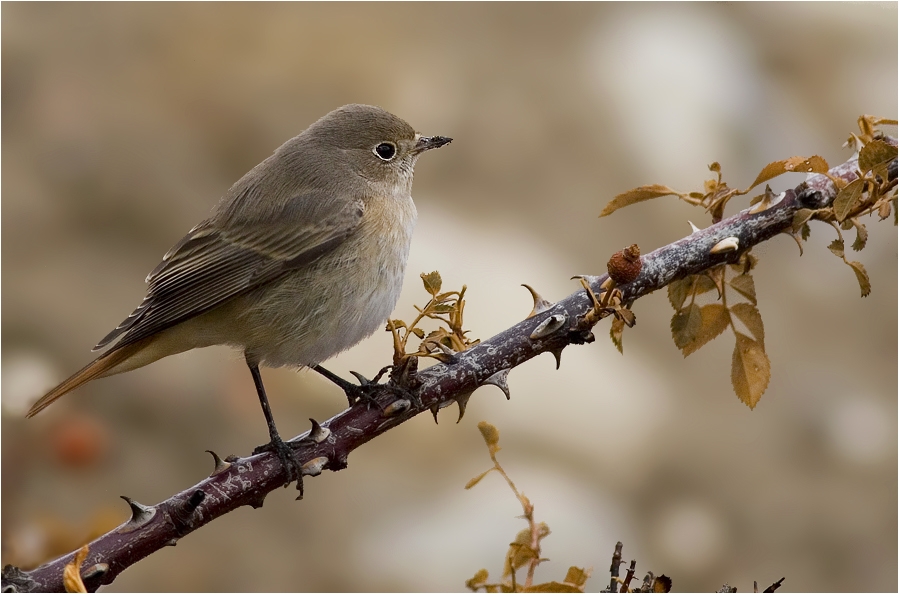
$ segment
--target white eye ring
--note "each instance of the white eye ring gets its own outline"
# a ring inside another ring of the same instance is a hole
[[[373,150],[374,154],[384,161],[390,161],[397,155],[397,148],[394,143],[385,141],[378,144]]]

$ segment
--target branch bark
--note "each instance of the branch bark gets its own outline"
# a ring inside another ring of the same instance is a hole
[[[381,407],[354,406],[324,422],[292,440],[297,443],[297,454],[308,475],[317,475],[324,469],[335,471],[346,468],[349,453],[383,433],[428,410],[435,412],[457,400],[463,408],[472,391],[488,383],[499,386],[509,397],[505,378],[511,369],[540,354],[551,351],[558,358],[567,345],[592,342],[591,321],[584,315],[593,309],[589,295],[581,289],[533,317],[527,319],[464,352],[456,354],[452,363],[439,363],[414,375],[419,404],[384,396],[378,401]],[[266,454],[220,461],[215,454],[216,468],[210,477],[154,506],[144,506],[126,498],[132,509],[132,519],[90,543],[90,552],[81,569],[85,586],[92,591],[111,582],[125,569],[163,547],[175,545],[179,539],[221,516],[244,505],[262,507],[266,494],[284,485],[285,475],[276,455]],[[802,208],[824,208],[832,203],[838,191],[828,176],[815,174],[797,187],[786,191],[779,203],[757,214],[749,214],[748,209],[644,256],[642,269],[637,279],[619,287],[627,305],[683,276],[696,274],[722,263],[736,263],[742,252],[791,228],[794,213]],[[53,592],[63,591],[63,567],[74,559],[74,552],[27,572],[8,565],[3,570],[2,591]],[[858,177],[857,157],[829,170],[829,176],[850,182]],[[718,254],[709,253],[712,247],[727,237],[737,237],[740,250]],[[558,330],[532,339],[535,329],[553,316]],[[597,295],[608,275],[585,277]],[[890,181],[896,183],[896,163],[890,163]]]

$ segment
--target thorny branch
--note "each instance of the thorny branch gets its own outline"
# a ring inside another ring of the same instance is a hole
[[[448,406],[454,401],[464,403],[474,390],[488,383],[498,386],[508,395],[507,377],[509,370],[544,352],[552,352],[558,359],[564,346],[594,341],[591,327],[597,319],[586,314],[594,309],[588,291],[580,290],[467,351],[455,354],[450,363],[439,363],[415,374],[409,387],[421,401],[414,403],[388,395],[380,396],[377,406],[358,405],[344,411],[291,441],[301,442],[296,451],[307,475],[315,476],[325,469],[336,471],[346,467],[349,453],[367,442],[423,412]],[[85,586],[92,591],[113,581],[125,569],[164,546],[174,546],[179,539],[219,517],[242,506],[261,507],[266,495],[284,484],[285,475],[276,455],[269,453],[246,457],[231,457],[223,461],[213,454],[216,465],[212,475],[190,488],[154,506],[146,506],[126,498],[132,510],[132,519],[90,543],[90,552],[81,569]],[[857,157],[829,170],[828,175],[814,174],[796,188],[787,190],[780,201],[755,215],[746,210],[643,256],[643,268],[635,281],[619,286],[626,305],[676,280],[720,264],[737,262],[742,252],[791,228],[793,216],[800,208],[816,209],[831,205],[838,192],[830,178],[840,178],[849,183],[858,177]],[[8,565],[3,571],[3,591],[63,592],[63,568],[75,557],[73,552],[28,572]],[[739,251],[711,254],[711,248],[729,236],[738,238]],[[584,277],[597,295],[608,275]],[[896,184],[896,160],[889,165],[889,183]],[[539,325],[543,331],[534,334]],[[895,146],[895,138],[887,141]]]

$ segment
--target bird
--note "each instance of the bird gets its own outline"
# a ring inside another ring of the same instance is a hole
[[[417,212],[411,194],[414,166],[422,153],[451,143],[451,137],[422,135],[400,118],[378,107],[351,103],[326,114],[239,179],[221,199],[208,218],[195,226],[163,256],[162,260],[146,278],[147,293],[140,305],[93,348],[106,351],[37,400],[26,416],[34,416],[62,396],[92,380],[134,370],[171,355],[197,348],[224,344],[241,350],[252,376],[269,431],[270,442],[256,451],[274,451],[287,469],[287,483],[302,477],[289,447],[279,436],[261,377],[260,366],[316,369],[345,388],[349,385],[318,365],[361,341],[383,325],[399,298]]]

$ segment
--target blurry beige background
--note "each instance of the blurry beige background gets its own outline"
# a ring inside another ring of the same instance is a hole
[[[659,183],[690,190],[700,188],[710,162],[719,160],[731,185],[744,187],[769,160],[818,153],[835,165],[851,155],[840,147],[862,113],[897,116],[897,12],[895,4],[502,5],[402,4],[2,4],[2,521],[3,563],[36,564],[125,519],[121,493],[152,504],[203,479],[213,467],[204,449],[244,454],[267,439],[263,418],[242,358],[224,348],[196,351],[90,385],[27,422],[21,417],[33,399],[90,360],[89,348],[141,301],[144,275],[241,175],[325,112],[350,101],[377,104],[403,117],[424,133],[453,136],[454,144],[420,160],[414,192],[420,215],[398,318],[424,300],[417,273],[439,269],[448,288],[468,284],[468,324],[476,337],[487,338],[525,316],[531,305],[523,281],[555,300],[577,289],[572,274],[602,272],[609,254],[632,242],[648,251],[688,234],[687,218],[706,226],[709,218],[672,198],[632,207],[603,220],[596,216],[611,196],[640,184]],[[661,291],[635,304],[639,324],[624,335],[625,357],[619,356],[599,326],[597,344],[567,349],[559,372],[548,355],[512,371],[510,403],[493,387],[478,391],[458,426],[455,408],[442,412],[438,426],[425,414],[353,453],[347,470],[308,480],[306,501],[294,502],[294,490],[271,493],[262,510],[241,509],[126,571],[108,590],[458,590],[482,566],[498,576],[507,544],[523,526],[517,502],[496,476],[465,492],[466,481],[490,465],[475,424],[486,419],[501,429],[501,460],[552,530],[538,578],[561,579],[570,563],[594,568],[591,590],[603,588],[615,540],[643,571],[673,575],[675,590],[715,590],[726,581],[744,591],[786,576],[785,591],[895,591],[897,584],[897,232],[892,223],[869,221],[870,245],[857,256],[872,276],[873,294],[862,300],[852,271],[826,250],[834,232],[817,223],[802,258],[785,235],[759,247],[756,280],[773,380],[754,412],[739,402],[730,387],[731,334],[684,360],[669,338],[670,307]],[[343,394],[316,376],[285,370],[263,371],[281,433],[294,435],[342,409]],[[390,360],[389,336],[380,333],[328,365],[333,371],[372,373]],[[802,181],[799,175],[774,181],[776,191]]]

